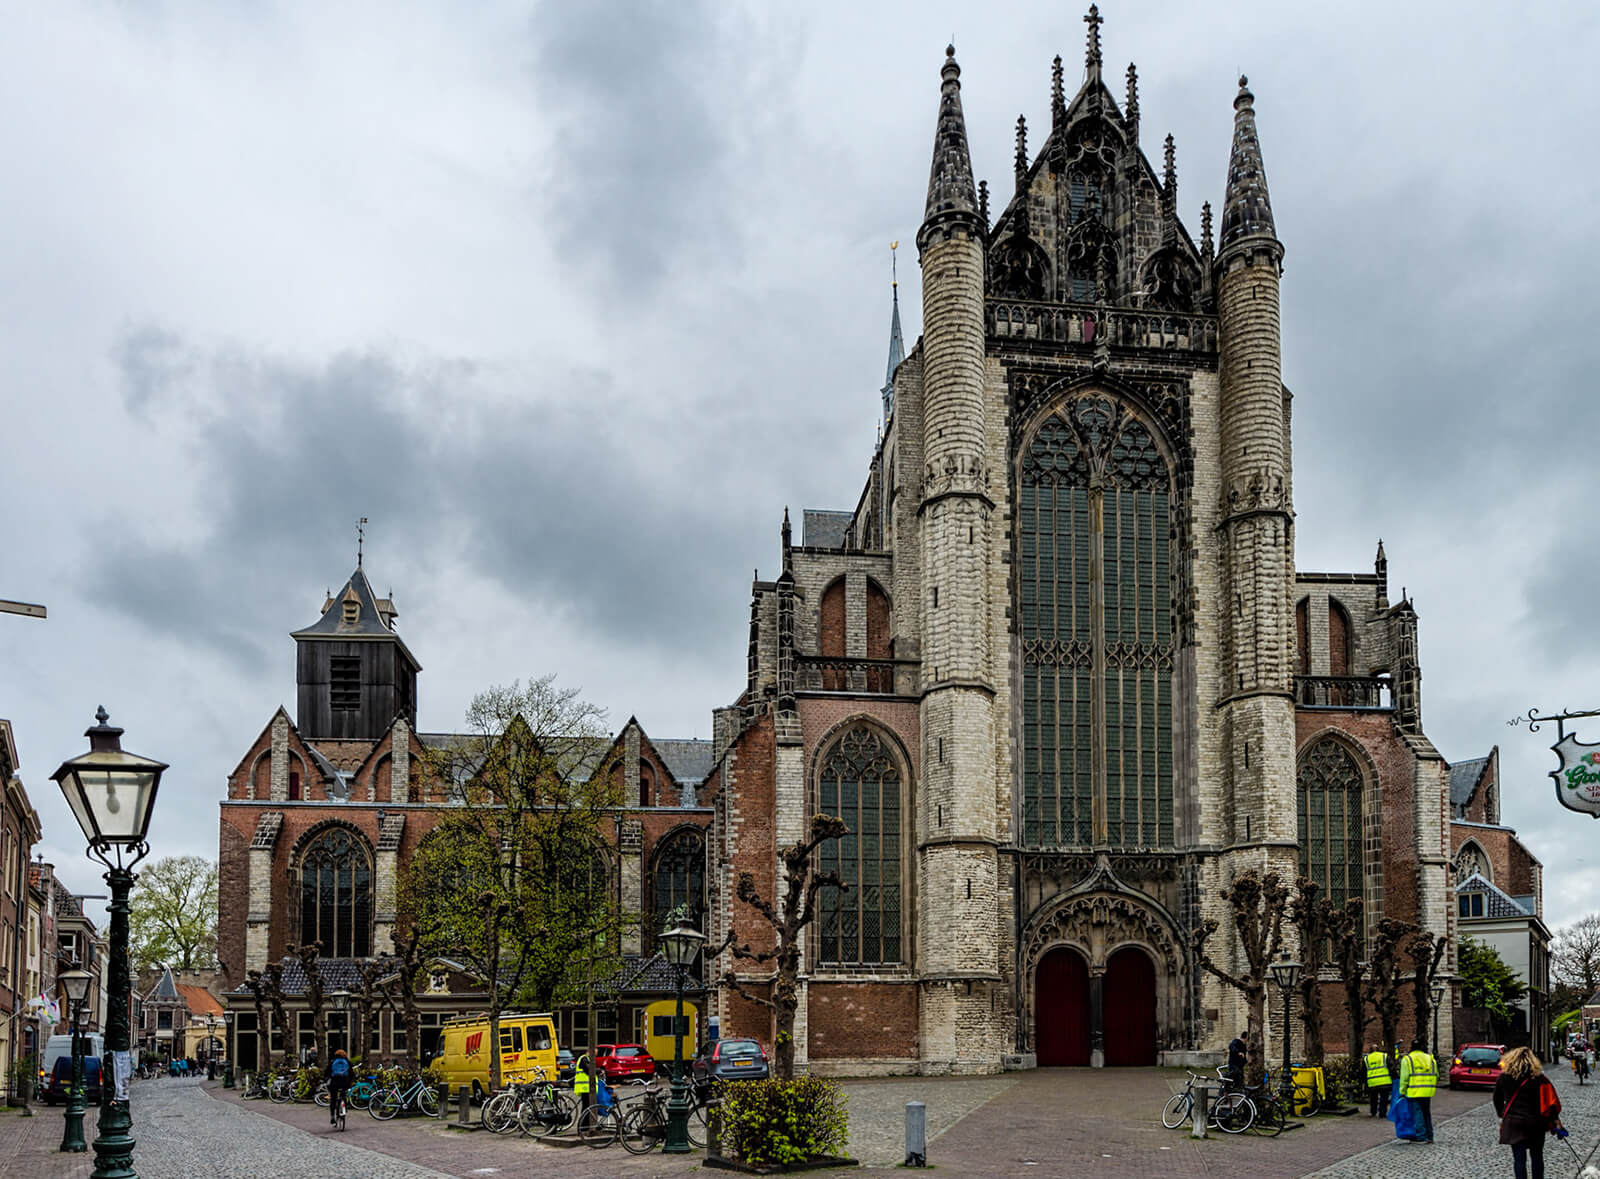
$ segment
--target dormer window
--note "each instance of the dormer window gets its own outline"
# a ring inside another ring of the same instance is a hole
[[[350,626],[358,625],[360,614],[360,605],[359,600],[352,596],[346,598],[342,604],[342,624]]]
[[[1464,918],[1475,917],[1483,917],[1485,913],[1485,894],[1481,892],[1461,894],[1458,900],[1458,908],[1459,916]]]

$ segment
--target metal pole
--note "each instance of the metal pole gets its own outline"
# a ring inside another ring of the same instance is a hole
[[[70,1003],[72,1081],[69,1101],[64,1118],[63,1137],[59,1148],[60,1152],[81,1153],[87,1150],[83,1129],[83,1121],[86,1112],[83,1053],[83,1045],[80,1032],[81,1004]],[[104,1084],[104,1064],[102,1060],[102,1087]]]
[[[132,1125],[128,1099],[118,1092],[122,1077],[121,1064],[126,1060],[130,1045],[129,897],[135,877],[130,868],[114,867],[104,877],[111,888],[109,995],[102,1061],[102,1101],[94,1149],[97,1164],[90,1179],[138,1179],[132,1165],[135,1140],[130,1133]]]
[[[906,1153],[904,1167],[926,1167],[926,1110],[925,1103],[918,1101],[907,1101],[905,1109],[905,1125]]]
[[[671,1093],[667,1108],[667,1131],[663,1153],[689,1153],[691,1149],[688,1137],[688,1118],[690,1110],[685,1079],[683,1073],[683,998],[685,967],[681,964],[677,966],[676,989],[676,1011],[674,1028],[675,1054]]]
[[[1292,1002],[1292,990],[1287,987],[1280,987],[1284,1009],[1283,1022],[1283,1062],[1280,1080],[1280,1088],[1291,1110],[1294,1092],[1291,1070],[1290,1017]]]

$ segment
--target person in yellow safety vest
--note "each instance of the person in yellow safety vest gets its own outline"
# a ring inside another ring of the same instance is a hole
[[[1374,1042],[1365,1057],[1366,1083],[1369,1100],[1369,1117],[1387,1117],[1392,1083],[1388,1055],[1383,1049],[1381,1042]]]
[[[580,1116],[589,1109],[593,1101],[594,1081],[594,1068],[592,1059],[587,1052],[580,1056],[575,1065],[573,1080],[573,1090],[578,1099],[580,1107]]]
[[[1401,1095],[1415,1102],[1421,1118],[1423,1135],[1420,1141],[1433,1142],[1434,1136],[1431,1114],[1431,1099],[1436,1089],[1438,1068],[1435,1060],[1427,1050],[1426,1038],[1418,1037],[1412,1041],[1412,1050],[1403,1057],[1400,1064],[1400,1079]]]

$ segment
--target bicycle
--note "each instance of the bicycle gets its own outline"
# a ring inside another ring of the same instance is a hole
[[[268,1097],[273,1103],[284,1104],[294,1100],[295,1077],[291,1074],[273,1074],[268,1084]]]
[[[1209,1107],[1207,1115],[1207,1126],[1232,1134],[1243,1133],[1255,1121],[1256,1109],[1249,1096],[1237,1089],[1225,1089]],[[1166,1128],[1175,1129],[1192,1120],[1195,1099],[1193,1090],[1196,1082],[1208,1082],[1209,1078],[1190,1072],[1184,1089],[1173,1095],[1162,1109],[1162,1123]]]
[[[413,1108],[429,1117],[437,1117],[439,1112],[438,1098],[434,1089],[419,1078],[403,1091],[398,1085],[383,1089],[373,1095],[368,1107],[369,1114],[377,1120],[390,1120],[402,1111]]]
[[[621,1106],[612,1095],[608,1087],[597,1079],[596,1101],[580,1113],[577,1124],[577,1134],[584,1143],[594,1149],[602,1148],[620,1140],[623,1130],[623,1116]]]
[[[667,1134],[667,1121],[666,1104],[659,1089],[650,1089],[637,1099],[639,1103],[623,1114],[620,1140],[627,1152],[635,1154],[645,1154],[663,1144]]]
[[[336,1101],[333,1113],[334,1120],[338,1130],[342,1133],[346,1127],[347,1102],[346,1097],[349,1091],[349,1086],[340,1090],[340,1095]]]
[[[572,1094],[558,1089],[553,1082],[542,1080],[526,1086],[517,1110],[517,1124],[520,1132],[526,1135],[557,1133],[572,1126],[578,1115],[578,1105]]]

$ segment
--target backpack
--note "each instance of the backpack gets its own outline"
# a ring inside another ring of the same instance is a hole
[[[351,1068],[350,1062],[344,1058],[335,1058],[330,1067],[330,1075],[334,1077],[340,1077],[349,1075]]]

